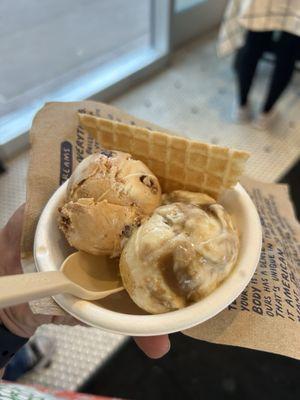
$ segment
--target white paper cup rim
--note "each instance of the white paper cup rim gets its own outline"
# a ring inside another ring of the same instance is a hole
[[[206,321],[216,315],[234,301],[245,288],[254,274],[260,256],[262,237],[261,225],[257,211],[250,197],[241,185],[237,184],[233,189],[226,191],[221,202],[234,217],[240,233],[240,251],[238,261],[232,272],[218,288],[205,298],[198,302],[182,309],[163,314],[151,315],[135,315],[122,313],[104,308],[91,302],[79,299],[71,295],[63,294],[52,297],[65,311],[86,324],[114,333],[137,336],[148,336],[165,334],[184,330]],[[66,182],[57,189],[47,203],[40,217],[35,234],[34,245],[34,257],[36,266],[39,271],[50,271],[59,269],[61,261],[66,255],[62,242],[62,235],[59,231],[56,219],[58,206],[62,204],[66,191]]]

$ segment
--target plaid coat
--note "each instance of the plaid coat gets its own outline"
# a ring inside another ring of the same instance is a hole
[[[300,0],[230,0],[225,12],[219,35],[217,49],[220,56],[227,55],[243,45],[244,41],[244,34],[246,30],[261,31],[285,31],[300,36]]]

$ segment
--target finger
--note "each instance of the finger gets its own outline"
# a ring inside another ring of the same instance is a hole
[[[156,359],[160,358],[167,354],[170,349],[170,343],[168,335],[161,335],[163,336],[141,337],[134,337],[134,339],[137,345],[147,356],[151,358]]]

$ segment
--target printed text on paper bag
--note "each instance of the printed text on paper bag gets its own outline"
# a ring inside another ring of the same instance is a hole
[[[263,230],[263,243],[260,261],[257,269],[247,288],[243,291],[239,298],[234,301],[228,308],[230,310],[237,310],[245,312],[254,312],[260,315],[279,318],[288,318],[292,321],[296,322],[300,322],[300,304],[299,283],[297,283],[297,275],[296,268],[300,268],[300,250],[292,228],[283,215],[279,213],[275,200],[272,195],[263,195],[259,189],[253,189],[251,196],[255,203],[259,213]]]

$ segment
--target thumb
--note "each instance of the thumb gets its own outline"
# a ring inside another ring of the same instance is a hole
[[[167,354],[170,349],[170,343],[168,335],[161,335],[163,336],[141,337],[134,337],[134,339],[137,345],[147,356],[151,358],[156,359],[160,358]]]

